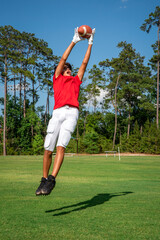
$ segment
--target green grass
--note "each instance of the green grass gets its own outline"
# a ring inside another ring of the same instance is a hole
[[[29,239],[48,240],[137,240],[141,239],[148,240],[156,240],[160,239],[160,157],[122,157],[120,162],[117,157],[112,157],[82,156],[65,157],[64,163],[60,172],[57,178],[57,184],[51,195],[36,197],[35,191],[39,184],[42,170],[42,156],[10,156],[4,157],[0,156],[0,221],[0,239],[7,240],[27,240]]]

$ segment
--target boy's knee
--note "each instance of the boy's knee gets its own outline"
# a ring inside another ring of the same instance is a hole
[[[44,149],[47,151],[52,151],[53,153],[55,145],[56,141],[56,139],[54,135],[52,134],[54,133],[47,133],[46,138],[45,136]]]
[[[57,146],[57,152],[64,153],[65,152],[65,148],[62,146]]]
[[[52,151],[46,150],[45,151],[45,155],[48,155],[48,157],[52,156]]]

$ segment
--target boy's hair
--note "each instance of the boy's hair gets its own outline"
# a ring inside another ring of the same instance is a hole
[[[66,62],[64,66],[63,70],[61,74],[63,75],[63,74],[67,69],[68,67],[72,72],[72,67],[70,63]],[[54,70],[54,74],[55,73],[57,66],[55,66]]]
[[[62,74],[63,76],[63,74],[67,69],[68,67],[72,72],[72,67],[70,63],[66,62],[63,69]]]

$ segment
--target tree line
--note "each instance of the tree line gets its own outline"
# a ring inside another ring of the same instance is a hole
[[[152,46],[153,50],[153,55],[146,66],[144,63],[145,57],[140,55],[134,48],[132,44],[125,41],[118,43],[119,55],[115,58],[102,60],[98,65],[94,65],[88,71],[80,91],[79,101],[80,103],[80,115],[76,129],[66,151],[73,152],[100,153],[108,150],[115,150],[119,147],[121,151],[152,153],[160,153],[159,105],[159,58],[160,60],[159,48],[160,8],[157,6],[154,13],[150,14],[148,19],[146,19],[140,28],[148,33],[153,25],[157,27],[158,39]],[[4,87],[4,96],[0,100],[3,107],[0,117],[0,154],[43,154],[43,145],[47,124],[50,117],[49,108],[50,97],[53,96],[52,81],[55,66],[58,62],[60,58],[52,53],[54,52],[48,47],[48,43],[41,39],[36,38],[34,34],[19,31],[10,26],[0,26],[0,77],[1,83]],[[46,91],[46,97],[43,106],[38,106],[41,90]],[[77,74],[77,69],[73,65],[73,74]]]

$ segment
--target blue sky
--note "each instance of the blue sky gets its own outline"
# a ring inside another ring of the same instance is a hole
[[[33,33],[37,37],[45,40],[52,49],[54,54],[58,56],[61,56],[66,48],[72,40],[74,32],[74,28],[81,25],[86,24],[96,29],[92,53],[88,67],[89,68],[107,58],[118,57],[119,50],[116,46],[121,41],[125,41],[132,44],[136,51],[146,58],[146,64],[153,54],[151,46],[157,39],[157,31],[156,27],[152,28],[149,34],[146,33],[140,30],[140,27],[151,12],[154,12],[156,6],[160,5],[159,0],[83,0],[79,1],[71,0],[29,0],[25,1],[21,0],[0,0],[1,11],[0,16],[0,26],[11,25],[18,30]],[[81,63],[87,47],[87,40],[78,43],[73,50],[68,60],[72,64],[76,67],[79,67]],[[2,85],[0,89],[2,96]]]

